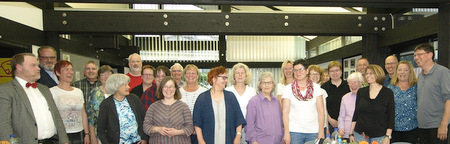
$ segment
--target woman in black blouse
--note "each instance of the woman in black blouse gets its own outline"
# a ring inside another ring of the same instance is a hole
[[[385,78],[385,74],[383,70],[380,66],[376,65],[370,65],[366,71],[365,77],[370,86],[362,88],[357,92],[356,106],[354,114],[351,128],[349,137],[351,142],[355,142],[366,141],[372,144],[372,141],[376,141],[383,144],[389,144],[391,136],[392,131],[395,127],[394,122],[395,118],[394,99],[393,92],[388,88],[381,85]]]

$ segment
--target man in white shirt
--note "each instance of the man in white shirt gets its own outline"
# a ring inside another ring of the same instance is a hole
[[[40,78],[40,69],[35,56],[30,53],[20,53],[13,56],[10,63],[12,68],[13,74],[15,76],[13,80],[4,84],[0,85],[0,114],[3,114],[0,117],[0,141],[8,141],[11,134],[20,139],[20,143],[28,144],[45,143],[68,143],[69,141],[62,120],[48,87],[35,82]]]

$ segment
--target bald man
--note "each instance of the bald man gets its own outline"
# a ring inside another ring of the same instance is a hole
[[[384,86],[386,86],[390,84],[392,77],[393,77],[396,70],[396,68],[398,64],[398,60],[396,56],[392,55],[388,56],[385,60],[385,68],[387,72],[385,80],[383,83]]]

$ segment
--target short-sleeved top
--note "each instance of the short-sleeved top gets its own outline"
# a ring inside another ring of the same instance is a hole
[[[349,92],[350,92],[350,90],[347,81],[343,80],[342,80],[341,84],[337,87],[337,86],[331,83],[331,79],[330,81],[325,82],[321,87],[327,92],[328,96],[326,99],[327,111],[331,118],[336,119],[337,121],[339,114],[341,101],[343,96]]]
[[[185,91],[183,88],[179,88],[180,92],[182,96],[180,100],[180,101],[184,102],[188,105],[192,115],[193,113],[193,111],[195,103],[197,99],[200,94],[207,90],[206,88],[199,86],[199,87],[196,91],[190,92]]]
[[[287,85],[282,97],[290,100],[289,126],[289,131],[291,132],[308,133],[318,133],[319,131],[319,126],[318,113],[316,105],[316,98],[323,95],[323,92],[318,84],[314,83],[313,84],[313,98],[306,101],[299,100],[293,95],[292,88],[292,84]],[[302,91],[301,90],[302,95],[306,95],[306,90]]]
[[[234,86],[231,86],[224,89],[230,91],[235,95],[235,96],[238,101],[239,104],[243,115],[245,119],[246,113],[246,111],[248,103],[251,98],[256,95],[256,93],[255,89],[247,85],[245,91],[243,95],[239,95]]]
[[[449,69],[441,65],[435,63],[428,73],[424,75],[423,71],[419,74],[418,79],[417,88],[418,112],[417,112],[419,128],[439,128],[443,115],[445,107],[445,102],[450,99],[450,73]]]
[[[285,89],[286,85],[285,85],[282,83],[278,83],[276,89],[277,87],[277,95],[283,95],[283,93]]]
[[[68,133],[75,133],[79,132],[83,130],[82,115],[84,101],[83,94],[81,90],[77,88],[75,88],[71,91],[64,90],[58,87],[59,86],[55,86],[51,88],[50,89],[54,100],[61,116],[63,122],[65,126],[67,134]]]
[[[409,131],[414,129],[418,127],[417,116],[417,85],[411,86],[406,90],[401,90],[400,87],[390,84],[386,86],[392,90],[394,94],[395,112],[395,131]]]

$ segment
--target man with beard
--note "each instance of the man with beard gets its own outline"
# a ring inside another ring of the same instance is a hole
[[[130,81],[129,84],[130,88],[129,91],[130,91],[135,87],[141,85],[142,81],[141,74],[142,65],[142,61],[140,55],[136,53],[134,53],[130,55],[128,60],[129,62],[130,72],[126,74],[126,75],[130,77]]]
[[[102,82],[98,81],[98,68],[95,62],[93,61],[88,61],[85,66],[84,70],[84,74],[85,78],[80,80],[73,83],[73,86],[78,88],[82,90],[85,102],[85,104],[89,104],[87,103],[90,102],[89,98],[89,94],[92,89],[101,85],[101,83]]]
[[[48,88],[55,86],[59,83],[58,79],[53,70],[56,63],[56,59],[57,59],[56,55],[56,51],[53,47],[49,46],[43,46],[38,49],[38,54],[40,73],[41,77],[37,82],[47,86]]]
[[[14,77],[12,81],[0,85],[0,112],[3,116],[0,116],[0,141],[8,141],[9,137],[11,134],[20,139],[20,143],[27,144],[33,144],[42,143],[46,144],[50,143],[54,144],[59,143],[69,143],[65,128],[58,110],[50,92],[48,87],[34,82],[40,78],[40,69],[35,55],[28,53],[21,53],[13,56],[10,63]]]

